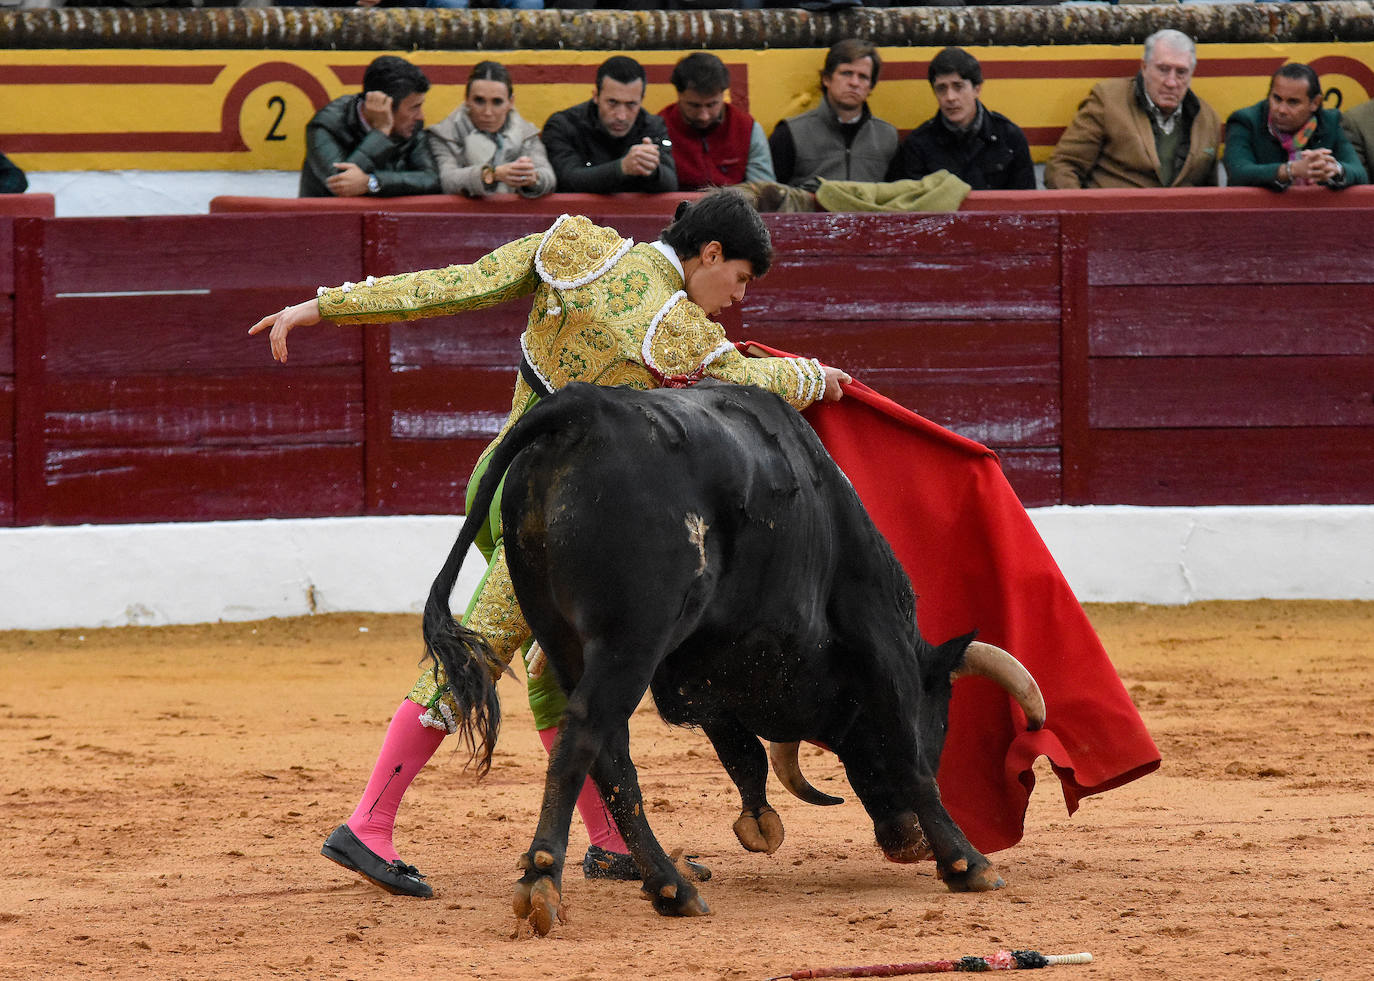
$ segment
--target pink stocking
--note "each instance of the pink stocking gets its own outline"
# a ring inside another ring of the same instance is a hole
[[[444,729],[424,726],[419,721],[426,709],[408,699],[402,702],[388,728],[379,757],[361,799],[347,824],[361,842],[385,861],[390,862],[399,857],[392,840],[395,817],[403,796],[414,778],[435,752],[447,733]]]
[[[627,854],[629,849],[614,822],[592,780],[588,778],[584,784],[577,800],[577,809],[587,830],[591,844],[616,853]],[[557,726],[537,731],[547,752],[551,753],[559,730]]]

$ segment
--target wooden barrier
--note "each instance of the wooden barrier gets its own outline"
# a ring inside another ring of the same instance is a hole
[[[555,217],[562,214],[653,215],[663,221],[672,215],[678,201],[700,198],[700,192],[675,192],[663,194],[625,193],[611,194],[559,193],[531,199],[517,194],[493,194],[483,198],[444,194],[388,197],[304,198],[283,198],[240,196],[218,196],[210,200],[209,213],[325,213],[332,212],[367,213],[454,212],[489,215],[542,215]]]
[[[997,450],[1011,481],[1028,505],[1374,503],[1374,332],[1366,313],[1374,299],[1374,257],[1365,246],[1371,207],[1330,207],[1326,199],[1362,202],[1353,192],[1289,192],[1271,209],[971,212],[954,214],[769,215],[778,255],[775,267],[724,320],[728,333],[837,363],[904,404]],[[549,214],[368,213],[355,212],[112,219],[0,218],[0,244],[13,238],[14,269],[0,269],[0,424],[14,441],[0,440],[0,522],[24,524],[462,511],[466,474],[507,413],[526,308],[518,303],[453,318],[369,328],[313,328],[293,334],[290,365],[271,363],[265,341],[245,334],[261,314],[312,294],[316,285],[474,259],[506,240],[547,227]],[[606,201],[600,217],[640,241],[656,236],[664,215],[615,213]],[[1295,202],[1320,195],[1324,203],[1306,210]]]
[[[1293,187],[1282,193],[1260,188],[1212,188],[1043,190],[1031,191],[972,191],[962,205],[960,212],[1054,212],[1058,213],[1144,211],[1256,210],[1334,208],[1374,208],[1374,185],[1362,185],[1335,191],[1320,187]],[[430,195],[391,197],[295,198],[220,196],[211,199],[209,213],[385,213],[410,212],[556,216],[562,214],[639,215],[670,216],[679,201],[696,199],[700,192],[678,192],[670,194],[552,194],[530,200],[514,194],[494,194],[481,199],[458,195]]]
[[[1064,502],[1170,505],[1370,503],[1374,497],[1374,350],[1374,255],[1368,247],[1369,210],[1330,209],[1306,219],[1299,211],[1260,211],[1063,215]]]
[[[1374,208],[1374,185],[1359,185],[1335,191],[1322,187],[1293,187],[1283,192],[1251,187],[1198,187],[1155,189],[1077,189],[1022,191],[975,191],[970,193],[960,211],[1076,212],[1180,211],[1189,212],[1209,210],[1308,210],[1322,208]]]
[[[294,350],[290,365],[271,370],[263,343],[250,343],[245,330],[259,315],[312,293],[316,283],[361,278],[361,218],[326,214],[312,218],[256,216],[78,219],[20,219],[16,225],[18,311],[14,349],[17,380],[15,522],[25,524],[356,514],[362,511],[362,443],[361,338],[353,333],[323,331]]]
[[[52,217],[55,213],[55,197],[48,193],[24,193],[20,194],[0,194],[0,217]]]

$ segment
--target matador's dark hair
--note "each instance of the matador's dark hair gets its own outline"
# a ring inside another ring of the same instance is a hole
[[[762,277],[771,268],[772,254],[771,238],[766,226],[754,206],[741,193],[727,188],[709,192],[694,202],[684,202],[679,205],[672,222],[661,233],[660,240],[674,249],[678,256],[685,259],[698,255],[702,247],[713,241],[721,242],[723,256],[727,260],[741,259],[749,261],[754,277]]]

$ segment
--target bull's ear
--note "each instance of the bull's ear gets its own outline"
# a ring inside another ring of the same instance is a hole
[[[930,671],[930,677],[939,676],[947,679],[963,666],[966,650],[978,635],[976,630],[967,634],[953,638],[936,647]]]

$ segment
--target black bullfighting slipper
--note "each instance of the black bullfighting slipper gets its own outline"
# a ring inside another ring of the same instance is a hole
[[[433,889],[423,881],[425,877],[414,867],[406,864],[399,859],[388,862],[366,847],[345,823],[334,830],[323,845],[321,854],[343,867],[362,876],[389,893],[431,899]]]
[[[639,881],[642,877],[631,856],[627,854],[608,851],[592,844],[584,855],[583,864],[584,877],[591,879],[607,879],[627,881]],[[712,874],[708,867],[693,860],[697,856],[683,856],[682,861],[690,877],[698,881],[708,881]]]

